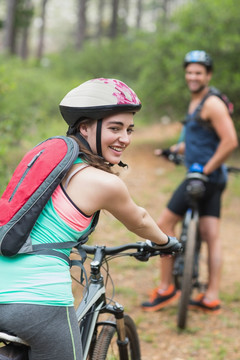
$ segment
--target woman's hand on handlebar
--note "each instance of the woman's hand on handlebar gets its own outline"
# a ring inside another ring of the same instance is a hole
[[[182,252],[182,246],[179,242],[176,237],[174,237],[168,236],[168,241],[167,243],[163,245],[157,244],[149,240],[146,240],[146,244],[151,248],[155,250],[159,250],[160,251],[162,255],[174,255],[177,253]]]

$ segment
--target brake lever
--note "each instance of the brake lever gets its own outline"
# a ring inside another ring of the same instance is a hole
[[[147,262],[149,259],[151,255],[149,252],[145,252],[139,253],[139,252],[132,255],[138,260],[142,262]]]
[[[146,262],[148,261],[150,257],[159,256],[161,256],[161,251],[159,250],[152,250],[152,248],[149,252],[149,250],[144,250],[141,252],[139,252],[132,255],[138,260],[141,261]]]

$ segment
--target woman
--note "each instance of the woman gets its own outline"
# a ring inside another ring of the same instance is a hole
[[[112,173],[112,165],[118,164],[122,167],[121,157],[123,152],[130,143],[134,125],[133,120],[134,114],[141,109],[141,104],[135,93],[125,84],[118,80],[110,79],[95,79],[86,82],[69,92],[60,103],[60,110],[64,119],[69,124],[68,135],[74,137],[79,144],[80,155],[60,185],[56,189],[40,215],[31,233],[33,243],[47,243],[61,239],[61,241],[76,240],[88,230],[96,213],[101,209],[109,211],[131,231],[144,238],[148,238],[149,246],[160,246],[163,252],[177,251],[180,246],[176,238],[170,238],[160,230],[147,211],[135,204],[122,180]],[[43,255],[25,255],[16,255],[12,258],[0,257],[0,268],[5,275],[0,277],[0,329],[17,335],[29,343],[31,348],[29,356],[30,360],[62,360],[71,359],[82,360],[82,355],[78,325],[73,305],[73,297],[71,289],[71,278],[67,262],[61,258]],[[64,251],[69,255],[70,249]]]

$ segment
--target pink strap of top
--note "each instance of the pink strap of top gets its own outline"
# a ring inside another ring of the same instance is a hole
[[[62,220],[67,224],[73,229],[77,231],[84,231],[89,225],[92,219],[92,216],[88,216],[81,212],[67,196],[65,192],[68,185],[72,177],[78,172],[90,165],[86,164],[83,164],[72,172],[68,177],[65,184],[63,189],[61,189],[61,185],[57,187],[52,196],[52,200],[53,206],[55,210]]]

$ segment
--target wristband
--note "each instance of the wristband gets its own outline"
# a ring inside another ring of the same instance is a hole
[[[190,167],[188,171],[190,172],[194,172],[203,173],[204,166],[198,163],[193,163]]]

